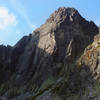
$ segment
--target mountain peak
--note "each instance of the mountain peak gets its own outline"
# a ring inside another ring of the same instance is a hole
[[[68,20],[73,21],[74,16],[79,16],[79,15],[78,11],[74,8],[71,8],[67,7],[69,8],[61,7],[59,8],[52,14],[51,15],[47,20],[47,22],[53,22],[53,21],[57,23],[63,21],[67,18]]]
[[[59,7],[57,11],[59,12],[63,11],[61,12],[65,12],[71,14],[74,12],[76,12],[78,11],[74,8],[72,8],[68,7],[69,8],[64,7],[60,7],[60,9]]]
[[[59,96],[55,99],[60,100],[67,99],[74,100],[74,97],[73,92],[75,95],[75,99],[78,95],[78,100],[89,100],[91,96],[94,98],[94,94],[90,96],[87,95],[86,99],[84,99],[84,94],[82,93],[86,93],[84,90],[88,91],[87,90],[90,85],[93,86],[93,90],[94,90],[94,82],[95,80],[97,84],[97,79],[100,78],[100,36],[98,35],[94,38],[94,36],[98,33],[98,27],[92,22],[90,22],[86,20],[80,15],[76,9],[72,8],[68,8],[62,7],[55,11],[48,19],[45,24],[41,25],[41,27],[35,30],[31,36],[31,34],[28,36],[24,36],[14,47],[6,46],[8,47],[2,46],[0,46],[0,95],[6,100],[20,100],[32,100],[30,99],[37,100],[55,100],[54,96]],[[91,90],[92,88],[90,88],[90,92],[87,94],[91,94]],[[93,43],[93,38],[95,40]],[[0,97],[0,99],[1,100],[2,98]],[[95,91],[92,92],[95,93]],[[72,97],[73,94],[73,99]]]

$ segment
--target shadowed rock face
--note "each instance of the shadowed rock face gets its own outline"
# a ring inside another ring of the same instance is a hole
[[[98,28],[95,24],[94,22],[90,21],[90,22],[85,20],[78,12],[76,9],[72,8],[60,8],[52,14],[42,26],[34,31],[31,35],[23,37],[14,47],[8,47],[0,46],[0,52],[4,52],[1,54],[0,55],[0,62],[7,66],[8,70],[9,68],[11,72],[12,73],[16,72],[16,83],[17,85],[21,85],[26,84],[32,77],[36,85],[40,86],[44,80],[48,79],[48,77],[52,77],[52,76],[57,78],[59,77],[58,70],[59,70],[56,65],[58,63],[70,63],[74,61],[77,57],[79,57],[86,47],[88,45],[91,43],[92,43],[94,37],[98,32]],[[7,63],[6,65],[6,61],[8,61]]]
[[[54,59],[58,61],[64,61],[65,56],[70,56],[68,55],[74,56],[70,58],[72,58],[76,57],[86,46],[88,44],[93,40],[93,36],[97,33],[98,33],[98,29],[96,25],[92,22],[89,22],[87,21],[83,18],[81,16],[78,12],[78,11],[73,8],[60,8],[52,14],[47,20],[45,24],[43,25],[38,29],[35,31],[39,31],[40,35],[39,45],[38,46],[43,49],[48,48],[46,52],[50,51],[49,52],[54,54]],[[53,43],[47,43],[51,41],[53,41]],[[57,59],[55,58],[56,56],[57,58]],[[45,46],[46,44],[46,47]]]
[[[10,51],[11,51],[11,54],[7,54],[5,53],[3,54],[7,55],[10,60],[11,68],[12,66],[13,71],[15,71],[17,70],[19,74],[26,75],[27,72],[29,77],[39,71],[43,74],[43,73],[47,72],[48,74],[55,73],[55,68],[54,63],[57,62],[62,62],[73,61],[73,59],[77,57],[85,48],[88,44],[92,42],[93,38],[94,35],[98,33],[98,28],[92,21],[90,22],[87,21],[82,17],[81,16],[76,9],[72,8],[60,8],[52,14],[51,15],[47,20],[45,24],[44,24],[39,28],[35,30],[32,34],[33,35],[23,37]],[[43,77],[46,75],[42,75]],[[9,48],[8,46],[7,49]]]
[[[7,61],[5,60],[9,59],[9,57],[11,54],[12,47],[11,46],[7,46],[7,47],[3,45],[0,45],[0,61]]]
[[[40,73],[41,78],[39,79],[43,80],[48,77],[49,74],[53,75],[56,73],[56,69],[54,63],[60,63],[69,61],[73,61],[73,59],[80,55],[87,45],[93,41],[93,36],[98,33],[98,28],[93,22],[89,22],[87,21],[83,18],[81,16],[78,12],[78,11],[73,8],[60,8],[52,14],[47,20],[45,24],[44,24],[39,28],[34,31],[31,38],[19,59],[18,66],[17,64],[18,72],[22,74],[22,72],[26,76],[27,72],[28,74],[27,76],[30,77],[31,75],[35,75],[35,73]],[[28,76],[29,74],[30,73],[31,73],[30,76]],[[46,73],[46,77],[45,75]],[[28,71],[29,70],[31,71]]]

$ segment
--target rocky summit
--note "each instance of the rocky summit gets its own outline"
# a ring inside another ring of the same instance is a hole
[[[100,100],[100,85],[99,87],[100,81],[100,46],[100,40],[99,29],[93,21],[88,21],[83,18],[76,9],[72,8],[68,8],[62,7],[57,10],[52,14],[50,16],[42,26],[31,33],[29,36],[24,36],[14,47],[1,45],[0,48],[0,100]]]

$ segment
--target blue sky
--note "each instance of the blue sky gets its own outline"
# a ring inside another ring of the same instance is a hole
[[[45,22],[45,21],[50,15],[55,10],[60,7],[72,7],[77,9],[82,16],[88,20],[93,20],[98,26],[100,23],[100,0],[0,0],[0,44],[6,44],[4,45],[10,44],[8,45],[13,45],[21,38],[25,35],[27,35],[37,28],[38,27]]]

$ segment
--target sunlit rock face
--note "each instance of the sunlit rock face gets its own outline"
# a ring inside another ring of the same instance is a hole
[[[97,34],[94,38],[93,44],[92,42],[89,46],[88,44],[88,46],[85,50],[83,54],[80,59],[81,64],[84,69],[89,68],[90,72],[92,73],[92,77],[96,80],[99,80],[100,76],[100,33],[98,36]]]
[[[89,22],[84,19],[78,12],[76,9],[72,8],[66,8],[62,7],[64,8],[60,8],[52,14],[42,26],[34,31],[31,35],[23,37],[13,48],[12,46],[12,50],[10,55],[8,55],[11,66],[11,68],[15,71],[17,70],[20,75],[18,76],[22,76],[23,74],[23,78],[26,74],[28,74],[27,77],[30,78],[32,74],[33,75],[40,70],[40,73],[42,73],[42,75],[39,75],[44,78],[40,80],[44,80],[48,75],[49,74],[54,74],[56,69],[54,63],[59,62],[59,63],[73,61],[73,59],[80,55],[80,54],[85,48],[88,44],[92,42],[93,38],[94,35],[98,33],[98,27],[91,21]],[[43,75],[44,74],[43,73],[47,73],[47,76]]]
[[[35,73],[35,70],[41,70],[40,71],[42,73],[44,79],[40,79],[43,80],[44,80],[46,76],[44,75],[43,74],[43,73],[49,74],[54,74],[56,69],[54,64],[52,63],[59,62],[67,62],[71,61],[79,55],[84,50],[87,45],[93,41],[93,36],[98,33],[98,28],[92,21],[90,22],[87,21],[82,17],[81,16],[76,9],[72,8],[59,8],[58,10],[53,13],[41,27],[35,30],[32,34],[32,36],[21,57],[20,56],[17,68],[18,67],[20,73],[27,73],[27,70],[31,69],[29,70]],[[36,71],[37,73],[38,71]],[[29,74],[29,71],[28,72]]]
[[[55,61],[62,62],[63,62],[65,58],[71,57],[71,59],[75,58],[81,52],[83,51],[87,44],[88,45],[93,39],[93,37],[97,32],[98,34],[98,30],[97,26],[91,21],[91,22],[86,21],[84,18],[83,19],[76,9],[72,8],[60,8],[52,14],[51,15],[47,20],[45,24],[43,25],[38,29],[35,31],[38,31],[40,35],[40,38],[38,43],[38,47],[41,48],[52,55],[53,53]]]
[[[61,8],[60,8],[50,15],[50,16],[46,21],[40,28],[36,29],[33,33],[28,36],[24,36],[14,47],[6,47],[0,46],[0,50],[3,54],[0,54],[0,61],[2,66],[7,66],[2,70],[10,71],[9,75],[9,79],[13,80],[12,79],[12,76],[15,75],[14,78],[15,85],[18,86],[22,87],[24,86],[28,88],[28,85],[30,88],[30,84],[32,81],[32,86],[33,86],[41,91],[41,88],[40,88],[45,81],[52,78],[56,79],[56,83],[54,80],[49,80],[48,84],[51,83],[49,88],[46,90],[50,91],[54,90],[57,86],[62,89],[60,92],[67,91],[66,93],[70,90],[73,92],[80,90],[81,89],[77,89],[81,86],[81,78],[87,77],[88,75],[86,71],[84,70],[77,70],[77,65],[74,65],[76,60],[82,55],[86,47],[92,43],[95,35],[98,34],[98,28],[95,24],[94,22],[85,20],[79,13],[76,9],[72,8],[67,8],[63,7]],[[36,100],[52,100],[53,94],[49,92],[42,90],[43,94],[39,96]],[[84,58],[89,56],[87,56],[86,56],[82,58],[81,57],[79,63],[84,63],[91,64]],[[34,97],[35,98],[40,93],[36,93]],[[7,82],[7,75],[4,77]],[[66,89],[66,84],[70,87]],[[91,65],[95,66],[95,61],[94,59],[94,64]],[[70,80],[66,77],[69,76]],[[68,85],[67,80],[70,84]],[[94,46],[98,46],[96,42],[96,45]],[[64,99],[59,99],[62,100],[66,100]],[[1,74],[4,75],[4,73]],[[34,90],[33,87],[32,90]]]

